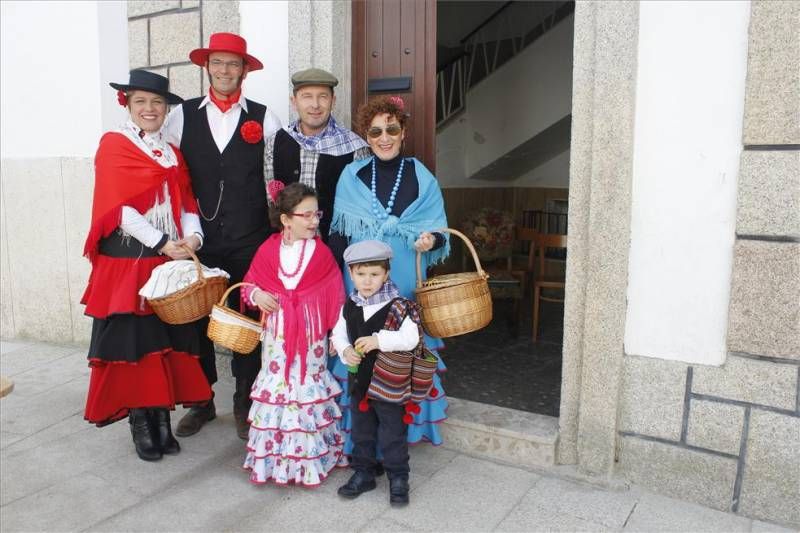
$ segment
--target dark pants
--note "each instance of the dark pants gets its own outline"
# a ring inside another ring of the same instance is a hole
[[[232,373],[236,381],[236,391],[234,395],[234,407],[246,408],[249,404],[249,391],[261,368],[261,346],[260,344],[249,354],[242,354],[234,353],[231,362]],[[248,269],[258,246],[249,246],[222,253],[203,253],[202,248],[197,256],[204,265],[213,268],[221,268],[230,274],[230,285],[241,282]],[[203,355],[200,362],[204,372],[211,385],[217,380],[216,359],[211,341],[205,334],[208,324],[208,318],[198,321],[198,327],[202,328],[202,337],[210,346],[210,356],[206,356],[209,350],[203,350]],[[239,312],[240,304],[240,294],[239,289],[235,289],[228,297],[228,306],[234,310]],[[245,313],[258,320],[259,316],[258,311],[249,310]]]
[[[376,457],[377,444],[380,443],[384,468],[389,478],[402,477],[407,477],[410,470],[407,437],[407,425],[403,423],[402,418],[405,413],[404,406],[370,399],[368,403],[369,409],[365,412],[361,412],[358,408],[358,402],[353,401],[351,405],[352,421],[351,436],[353,444],[351,459],[352,468],[357,471],[361,471],[374,475],[377,462]]]

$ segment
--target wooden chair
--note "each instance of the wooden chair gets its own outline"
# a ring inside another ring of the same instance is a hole
[[[530,228],[517,228],[517,240],[531,241],[528,259],[528,270],[533,272],[533,301],[532,340],[536,343],[538,336],[538,326],[540,311],[540,301],[563,303],[564,297],[544,296],[541,289],[565,289],[565,276],[557,276],[547,275],[545,264],[545,257],[547,248],[567,249],[567,235],[540,233]],[[536,256],[538,252],[538,269],[536,263]]]

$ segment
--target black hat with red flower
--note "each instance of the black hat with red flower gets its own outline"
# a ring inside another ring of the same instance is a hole
[[[125,84],[111,82],[109,85],[113,88],[125,92],[140,90],[157,94],[166,98],[168,104],[177,104],[183,102],[182,98],[170,92],[169,91],[169,80],[165,77],[155,73],[140,69],[135,69],[130,71],[129,78],[129,82]]]

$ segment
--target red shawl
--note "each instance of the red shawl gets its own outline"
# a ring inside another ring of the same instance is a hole
[[[173,216],[178,232],[182,231],[180,224],[181,209],[190,213],[198,213],[197,204],[191,188],[187,166],[179,150],[173,146],[178,160],[178,166],[164,168],[146,154],[122,133],[110,132],[103,135],[95,157],[95,182],[91,224],[83,254],[93,262],[98,252],[99,241],[113,232],[121,222],[122,206],[127,205],[143,213],[152,207],[155,201],[163,202],[163,182],[167,182]]]
[[[301,376],[301,383],[304,383],[306,368],[306,357],[309,345],[324,338],[336,323],[344,300],[344,291],[341,273],[328,247],[316,236],[314,252],[295,290],[287,290],[278,276],[281,234],[273,234],[259,248],[244,279],[245,282],[253,283],[263,290],[277,296],[283,316],[284,350],[286,354],[285,377],[288,384],[290,369],[296,355],[300,354]]]

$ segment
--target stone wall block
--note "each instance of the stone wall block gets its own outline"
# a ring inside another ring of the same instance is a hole
[[[153,14],[173,9],[177,9],[181,7],[181,0],[128,0],[127,4],[128,10],[128,18],[133,17]]]
[[[138,19],[128,22],[129,65],[129,69],[144,67],[149,64],[148,19]]]
[[[799,360],[800,356],[800,243],[768,242],[740,240],[735,243],[728,334],[728,350]]]
[[[742,153],[738,185],[737,234],[744,235],[785,236],[800,237],[800,151],[746,151]]]
[[[196,11],[177,13],[154,17],[150,19],[150,64],[155,65],[161,65],[169,63],[180,63],[188,61],[189,52],[198,47],[200,40],[200,14]]]
[[[632,482],[642,485],[654,491],[673,497],[698,503],[706,506],[725,511],[730,511],[737,466],[737,460],[657,442],[644,440],[636,437],[622,437],[620,443],[619,472]]]
[[[796,409],[797,379],[797,366],[792,364],[782,364],[730,355],[722,367],[694,366],[693,392],[729,399],[792,410]]]
[[[83,255],[84,242],[91,219],[92,200],[94,185],[94,158],[85,157],[83,158],[65,158],[61,159],[64,193],[65,225],[68,278],[70,298],[69,302],[72,319],[72,338],[74,342],[89,343],[91,332],[91,320],[84,315],[84,307],[79,301],[85,289],[91,270],[91,265]]]
[[[238,2],[227,0],[205,0],[202,4],[202,26],[203,30],[202,41],[202,46],[207,46],[211,34],[221,32],[239,33],[239,21]]]
[[[744,127],[744,144],[800,144],[800,2],[793,0],[763,0],[752,2],[749,36]]]
[[[624,359],[622,381],[620,430],[677,441],[680,437],[684,402],[687,364],[645,357],[629,356]]]
[[[169,68],[170,91],[186,99],[197,97],[201,94],[201,75],[203,71],[201,68],[193,64],[187,65],[173,66]]]
[[[765,411],[753,409],[751,414],[739,511],[747,515],[768,520],[785,522],[800,529],[800,417],[793,417]]]
[[[13,317],[13,296],[12,289],[10,259],[8,245],[8,240],[5,201],[5,193],[0,191],[0,338],[12,338],[16,336]],[[0,188],[2,188],[5,180],[0,180]],[[5,168],[3,168],[3,174],[5,174]]]
[[[14,259],[10,263],[12,303],[16,336],[56,342],[72,339],[72,328],[64,224],[65,217],[60,158],[37,158],[33,159],[2,159],[4,230],[8,238],[8,256]]]
[[[692,400],[690,407],[688,422],[687,443],[691,445],[735,455],[739,455],[744,416],[744,407],[716,402],[697,400]]]
[[[200,4],[200,0],[181,0],[181,7],[185,9],[199,7]]]

